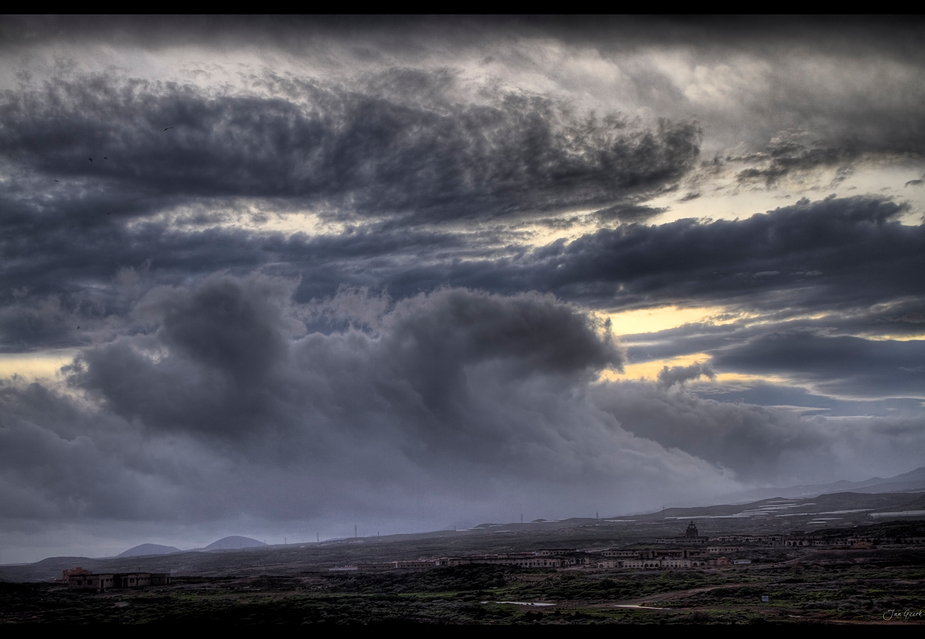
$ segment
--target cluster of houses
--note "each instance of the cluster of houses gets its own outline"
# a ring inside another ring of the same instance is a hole
[[[444,566],[457,566],[475,564],[489,564],[515,566],[527,568],[562,568],[584,566],[605,569],[633,568],[646,569],[688,568],[736,563],[721,557],[710,556],[709,549],[658,549],[623,551],[612,550],[593,552],[588,551],[551,549],[522,553],[488,554],[377,563],[360,563],[356,565],[331,568],[330,571],[381,571],[397,569],[423,569]]]
[[[800,547],[811,546],[831,548],[854,548],[925,545],[925,538],[913,537],[908,538],[828,537],[820,535],[808,535],[799,530],[789,535],[732,535],[708,538],[700,536],[696,526],[692,520],[682,536],[656,539],[656,544],[668,547],[659,548],[582,551],[571,549],[549,549],[528,553],[493,554],[360,564],[330,569],[334,571],[379,571],[397,569],[421,569],[439,566],[457,566],[471,564],[491,564],[517,566],[528,568],[563,568],[579,566],[595,567],[601,569],[679,569],[752,563],[749,559],[741,558],[729,559],[726,555],[733,555],[754,547]]]
[[[865,535],[831,536],[823,534],[807,534],[801,531],[795,531],[788,535],[733,535],[711,538],[711,542],[747,543],[751,546],[778,547],[814,547],[836,549],[890,548],[916,546],[925,545],[925,537],[910,536],[902,537],[880,537]]]
[[[858,536],[833,537],[796,531],[788,535],[731,535],[708,538],[700,536],[696,525],[691,521],[683,536],[657,539],[656,544],[664,547],[640,549],[614,549],[591,551],[581,551],[573,549],[545,549],[534,552],[478,555],[377,563],[366,563],[329,569],[333,571],[379,571],[399,569],[422,569],[440,566],[458,566],[472,564],[491,564],[535,568],[595,567],[601,569],[678,569],[737,564],[749,564],[750,560],[741,558],[730,560],[726,557],[756,547],[821,547],[837,549],[883,547],[904,547],[925,545],[925,537],[881,538]],[[68,584],[68,588],[101,592],[112,589],[167,585],[171,583],[171,574],[142,572],[96,574],[79,567],[64,571],[59,582]]]
[[[662,549],[585,551],[570,549],[545,549],[532,552],[476,555],[378,563],[366,563],[330,569],[334,571],[380,571],[398,569],[423,569],[438,566],[456,566],[474,564],[490,564],[515,566],[527,568],[562,568],[584,566],[607,569],[622,568],[654,569],[673,568],[687,568],[734,563],[716,555],[722,552],[735,552],[744,549],[738,546],[709,547],[707,537],[700,537],[696,526],[692,521],[682,537],[656,540],[660,543],[671,543],[682,548]]]
[[[380,563],[368,563],[331,570],[353,569],[363,571],[375,571],[397,569],[431,568],[437,566],[456,566],[474,564],[486,564],[509,565],[531,568],[557,568],[589,564],[589,557],[584,553],[568,550],[541,550],[536,552],[496,554],[489,554],[455,557],[447,557],[406,561],[399,561]]]
[[[63,570],[61,579],[55,580],[59,583],[66,583],[70,589],[85,590],[93,590],[97,592],[102,592],[112,589],[131,588],[170,585],[172,576],[168,573],[150,573],[144,572],[122,573],[108,573],[96,574],[77,566],[77,568]]]

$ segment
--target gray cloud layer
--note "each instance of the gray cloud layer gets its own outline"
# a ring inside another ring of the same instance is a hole
[[[687,484],[726,490],[733,484],[719,470],[688,455],[630,436],[613,420],[581,400],[585,389],[602,367],[622,365],[622,356],[603,326],[552,298],[531,294],[503,297],[459,289],[445,289],[395,303],[378,317],[375,332],[353,329],[300,335],[285,283],[264,279],[241,279],[212,278],[193,289],[155,289],[138,305],[138,312],[157,319],[151,332],[87,350],[66,371],[69,388],[86,397],[87,405],[37,386],[8,386],[3,432],[10,450],[29,449],[33,454],[6,460],[4,479],[11,488],[3,516],[61,516],[73,511],[50,500],[67,498],[84,515],[131,519],[161,494],[147,495],[144,489],[161,483],[181,496],[177,507],[185,518],[200,517],[189,504],[191,490],[210,494],[228,479],[222,459],[232,460],[236,469],[255,472],[254,483],[229,487],[239,508],[278,518],[331,514],[344,499],[371,509],[396,508],[420,516],[411,500],[415,482],[425,482],[429,496],[421,507],[436,509],[434,499],[462,500],[487,515],[511,499],[538,506],[539,488],[549,509],[573,502],[641,503],[641,494],[627,501],[615,489],[656,471],[666,479],[651,486],[652,493],[687,494]],[[323,488],[306,486],[294,506],[265,503],[260,496],[270,469],[287,469],[285,482],[321,481]],[[100,462],[108,447],[138,450]],[[184,456],[170,460],[176,441],[188,441]],[[229,507],[216,502],[205,513],[230,516]],[[400,500],[374,504],[382,492],[396,492]],[[361,487],[373,478],[382,486],[365,494]],[[65,490],[61,474],[73,476]],[[436,508],[447,518],[453,508]],[[131,507],[118,505],[134,495]],[[91,473],[78,471],[90,463]]]
[[[526,18],[10,18],[0,19],[0,362],[58,347],[78,355],[54,380],[5,379],[0,387],[0,530],[34,531],[54,521],[105,522],[332,521],[363,515],[433,527],[530,511],[548,518],[702,500],[746,486],[893,475],[921,464],[925,242],[917,183],[925,171],[921,108],[925,75],[921,25],[904,19],[782,19]],[[616,338],[600,313],[668,306],[716,308],[721,318]],[[653,380],[598,381],[600,372],[673,357],[652,367]]]
[[[654,188],[683,174],[697,157],[699,132],[694,125],[663,122],[654,130],[640,129],[618,115],[581,114],[548,97],[510,92],[485,96],[484,104],[462,104],[450,98],[459,83],[451,74],[398,70],[377,78],[375,86],[350,91],[316,82],[287,78],[269,78],[273,98],[254,92],[236,96],[212,95],[190,86],[109,80],[102,76],[47,82],[43,88],[6,94],[0,108],[0,153],[46,177],[64,180],[72,192],[91,179],[120,204],[110,205],[119,216],[146,213],[152,198],[186,198],[227,196],[294,198],[304,206],[333,207],[362,216],[395,214],[435,221],[555,211],[571,207],[604,208],[637,189]],[[82,214],[99,216],[99,206]]]
[[[592,295],[633,300],[656,294],[664,302],[696,299],[735,302],[741,298],[747,305],[769,311],[788,303],[804,311],[816,305],[837,306],[863,304],[923,293],[923,284],[916,275],[923,266],[923,226],[903,226],[896,218],[903,207],[869,197],[801,203],[739,221],[720,221],[705,223],[692,219],[659,226],[626,226],[613,230],[603,230],[570,243],[555,244],[536,252],[537,279],[560,294],[588,291]]]
[[[279,520],[325,520],[349,510],[418,518],[434,515],[453,521],[453,509],[497,517],[516,505],[555,515],[579,508],[640,508],[654,500],[702,499],[780,477],[825,480],[853,465],[872,469],[888,455],[913,456],[922,440],[920,421],[870,420],[833,426],[774,409],[701,400],[675,385],[592,382],[599,369],[622,365],[623,357],[601,324],[550,297],[533,294],[505,297],[461,289],[446,289],[396,302],[346,294],[325,303],[371,327],[304,333],[297,318],[315,310],[291,302],[291,284],[268,278],[213,277],[193,288],[154,288],[135,309],[152,323],[148,332],[87,350],[66,371],[69,386],[83,401],[34,385],[3,388],[4,518],[77,516],[128,520],[164,516],[189,522],[244,513]],[[867,446],[867,462],[840,449],[847,437]],[[704,368],[675,377],[695,378]]]
[[[412,295],[444,283],[507,292],[539,290],[599,307],[639,306],[656,295],[662,303],[728,304],[749,310],[791,316],[812,312],[867,308],[870,327],[892,321],[891,332],[917,328],[917,323],[905,320],[921,312],[922,281],[916,274],[925,269],[925,237],[922,226],[905,226],[896,219],[903,207],[868,197],[799,204],[742,220],[709,222],[686,220],[660,226],[628,225],[504,257],[504,250],[489,261],[484,252],[471,250],[464,239],[448,233],[359,230],[332,237],[255,235],[240,231],[175,232],[162,226],[101,231],[93,244],[65,243],[66,229],[50,231],[62,244],[59,252],[44,237],[15,239],[15,234],[3,244],[10,259],[4,280],[8,287],[7,306],[0,316],[12,343],[54,344],[56,339],[74,339],[73,328],[85,317],[101,317],[121,308],[110,279],[118,269],[148,261],[156,265],[162,282],[221,267],[245,271],[269,263],[280,275],[304,277],[297,296],[301,301],[333,295],[340,285],[386,287],[396,296]],[[97,277],[110,293],[84,289],[78,282],[88,277]],[[891,310],[869,308],[887,303],[900,305]]]

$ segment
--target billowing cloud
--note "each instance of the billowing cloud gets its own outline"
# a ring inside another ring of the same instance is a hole
[[[253,89],[239,95],[217,95],[188,86],[110,79],[106,76],[49,80],[42,88],[7,94],[0,105],[0,152],[45,178],[47,192],[58,178],[59,190],[81,190],[88,180],[107,185],[101,195],[113,199],[82,214],[99,216],[101,207],[122,216],[150,213],[151,199],[238,197],[295,199],[303,205],[362,216],[393,215],[435,221],[546,213],[572,208],[605,208],[640,190],[653,189],[684,174],[698,156],[700,131],[694,124],[660,121],[653,129],[637,124],[618,114],[579,113],[558,98],[507,91],[473,103],[462,103],[452,97],[462,89],[452,74],[399,69],[376,78],[375,86],[362,85],[349,92],[333,84],[297,79],[270,78],[273,98]]]
[[[785,374],[833,395],[847,395],[865,398],[910,397],[925,399],[925,367],[922,363],[925,352],[925,340],[902,341],[886,340],[874,341],[848,336],[821,336],[808,331],[792,332],[767,334],[739,345],[719,350],[713,360],[716,366],[753,374],[774,375]]]
[[[916,465],[915,457],[925,443],[925,432],[921,418],[878,418],[828,419],[821,417],[801,417],[792,411],[741,402],[721,402],[702,398],[677,386],[667,389],[648,383],[625,382],[600,385],[592,393],[594,402],[617,419],[623,428],[637,436],[653,440],[670,449],[676,448],[728,469],[742,482],[795,484],[832,481],[832,475],[863,478],[876,475],[874,469],[884,464]]]
[[[656,294],[663,302],[699,299],[703,303],[720,301],[768,311],[792,306],[803,312],[812,307],[839,308],[922,295],[922,284],[913,274],[924,267],[925,227],[904,225],[897,219],[904,207],[873,198],[829,199],[818,202],[807,201],[737,221],[705,222],[689,219],[658,226],[633,225],[592,233],[570,243],[560,242],[535,251],[530,265],[537,282],[563,296],[636,303]]]
[[[709,364],[698,363],[687,366],[676,366],[672,367],[664,366],[658,375],[658,384],[664,388],[669,388],[674,385],[682,385],[687,381],[705,377],[712,379],[716,376],[715,372]]]
[[[320,317],[316,309],[291,302],[292,284],[278,279],[217,276],[191,288],[153,289],[136,305],[135,315],[148,321],[148,332],[86,350],[65,371],[71,396],[35,385],[7,385],[4,392],[4,517],[140,519],[166,517],[189,523],[247,515],[281,521],[324,522],[359,510],[369,517],[418,519],[437,516],[453,521],[456,508],[490,518],[520,507],[555,516],[575,508],[633,509],[655,500],[705,499],[781,478],[829,481],[853,466],[872,469],[888,455],[915,455],[922,433],[917,421],[877,420],[837,423],[800,417],[788,411],[702,399],[670,382],[713,375],[708,366],[666,368],[661,383],[595,382],[597,372],[626,361],[604,324],[548,295],[501,296],[450,287],[397,302],[349,290],[322,305],[358,320],[346,327],[305,334],[298,317]],[[874,451],[874,459],[861,463],[859,450]],[[846,438],[864,447],[845,446]]]
[[[925,228],[923,222],[925,63],[920,26],[906,19],[286,17],[249,18],[13,17],[0,19],[0,530],[5,547],[19,548],[39,530],[65,530],[76,540],[109,534],[120,547],[129,530],[265,531],[375,519],[403,531],[486,520],[622,512],[699,502],[746,487],[895,475],[921,465]]]
[[[70,391],[85,399],[81,402],[37,385],[7,388],[4,435],[13,450],[34,449],[35,454],[5,460],[10,496],[33,489],[32,516],[73,515],[133,519],[166,491],[176,493],[181,519],[201,518],[189,500],[231,490],[207,511],[225,517],[242,510],[278,519],[328,518],[347,501],[373,511],[390,509],[420,517],[420,508],[437,510],[445,518],[462,505],[485,515],[502,513],[514,501],[558,511],[570,503],[639,506],[644,496],[690,496],[693,486],[716,493],[736,486],[730,474],[689,454],[628,434],[618,422],[583,399],[601,368],[621,366],[624,357],[603,324],[549,296],[529,294],[507,297],[449,287],[387,306],[370,297],[376,327],[300,334],[295,317],[313,310],[293,308],[287,283],[265,278],[240,280],[226,276],[210,279],[191,289],[153,289],[137,306],[136,313],[154,321],[149,332],[86,350],[65,370]],[[263,498],[268,476],[285,486],[305,483],[300,497],[269,503]],[[150,451],[146,462],[136,454],[104,455],[118,440],[124,448]],[[11,496],[4,517],[24,516],[23,505]],[[426,483],[431,497],[415,506],[416,482]],[[68,504],[78,500],[80,507],[60,504],[59,483],[67,481]],[[171,460],[170,451],[185,440],[183,456]],[[434,499],[451,500],[439,508]],[[631,485],[633,499],[622,494]],[[242,484],[235,476],[253,477]]]

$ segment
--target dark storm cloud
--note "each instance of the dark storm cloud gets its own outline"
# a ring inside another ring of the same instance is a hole
[[[815,45],[834,54],[862,57],[876,51],[901,58],[922,59],[919,35],[924,31],[918,21],[896,16],[798,16],[564,16],[246,16],[146,16],[142,19],[116,16],[5,16],[2,21],[3,47],[9,49],[32,47],[49,41],[55,43],[111,41],[150,49],[193,42],[216,47],[243,40],[263,47],[298,50],[318,38],[341,42],[353,39],[365,44],[368,56],[381,49],[418,51],[423,43],[480,44],[485,40],[546,37],[570,44],[598,47],[605,51],[677,44],[706,48],[712,54],[728,48],[749,47],[761,52],[780,48],[805,49]]]
[[[64,43],[76,49],[104,42],[114,47],[136,47],[155,55],[174,45],[216,50],[255,49],[333,63],[340,73],[349,68],[436,60],[448,67],[480,58],[493,69],[542,75],[570,91],[595,95],[603,105],[614,100],[610,83],[570,67],[561,68],[542,53],[549,46],[579,57],[586,54],[621,68],[620,95],[675,120],[685,120],[693,114],[730,148],[747,139],[750,150],[772,152],[781,145],[774,140],[784,131],[806,131],[825,153],[855,158],[864,153],[923,153],[925,134],[917,109],[922,100],[922,24],[897,18],[848,17],[816,19],[803,17],[682,18],[581,16],[571,17],[331,17],[314,18],[218,17],[199,18],[147,17],[143,20],[116,17],[72,18],[6,18],[1,26],[9,36],[2,38],[5,53],[24,56]],[[644,58],[654,51],[678,56],[678,66]],[[798,163],[817,163],[822,157],[813,151],[791,157]],[[772,174],[791,171],[785,157],[773,168],[751,167]]]
[[[872,398],[877,397],[925,397],[925,341],[872,341],[849,336],[827,337],[806,332],[769,333],[745,343],[719,350],[713,357],[713,364],[717,369],[735,370],[758,375],[786,375],[817,387],[822,392]]]
[[[157,317],[158,331],[86,352],[70,373],[73,387],[92,391],[107,410],[154,433],[186,434],[226,444],[217,448],[235,456],[286,464],[311,459],[315,469],[346,478],[359,462],[384,482],[401,481],[392,465],[415,469],[446,490],[462,477],[478,471],[510,481],[545,481],[543,468],[569,483],[581,467],[591,478],[613,476],[589,450],[575,458],[565,442],[577,436],[616,455],[615,446],[659,460],[673,448],[736,471],[741,479],[760,481],[807,472],[809,460],[842,436],[824,421],[808,421],[786,411],[702,400],[678,389],[678,383],[713,373],[708,365],[663,370],[659,385],[641,383],[605,384],[592,388],[593,405],[614,416],[610,423],[573,394],[592,391],[589,374],[624,361],[618,350],[597,332],[602,328],[556,300],[534,294],[504,297],[451,288],[400,301],[348,291],[324,303],[320,313],[335,318],[354,317],[365,330],[346,329],[300,336],[294,317],[312,309],[287,306],[292,285],[266,279],[213,278],[194,289],[154,289],[137,308],[136,315]],[[850,431],[862,441],[875,437],[888,423],[859,424]],[[240,331],[268,337],[271,345],[239,343],[232,337]],[[360,440],[380,451],[375,464],[356,449]],[[312,493],[313,507],[326,508],[326,497]],[[915,424],[903,426],[914,449]],[[340,469],[325,466],[325,458],[339,458]],[[756,351],[754,368],[770,368]],[[230,338],[236,344],[226,349],[212,348]],[[804,364],[797,360],[781,367],[789,371]],[[715,355],[713,369],[727,362]],[[627,439],[624,429],[645,440]],[[659,442],[651,451],[644,440]],[[859,363],[871,359],[859,353]]]
[[[302,379],[306,402],[327,391],[306,379],[336,378],[347,360],[356,360],[351,344],[359,344],[371,378],[368,385],[404,386],[430,411],[446,416],[456,409],[466,388],[465,367],[491,363],[510,378],[551,375],[568,377],[622,364],[622,354],[588,319],[551,298],[533,295],[507,298],[449,289],[399,302],[378,327],[384,336],[376,339],[359,332],[307,336],[290,347],[288,337],[305,328],[282,311],[281,302],[291,294],[291,288],[274,280],[240,281],[228,278],[211,278],[194,291],[155,288],[137,305],[136,316],[158,322],[159,331],[87,350],[69,370],[72,386],[90,391],[125,420],[137,418],[151,428],[197,432],[235,438],[262,431],[271,423],[290,425],[296,414],[279,415],[277,411],[298,400],[289,396],[295,379]],[[361,379],[353,400],[338,397],[337,404],[364,404]]]
[[[417,358],[423,361],[440,362],[515,359],[525,364],[524,372],[571,374],[586,370],[598,370],[607,366],[622,367],[622,357],[608,335],[599,335],[595,329],[603,331],[605,327],[597,327],[585,316],[549,296],[525,295],[507,299],[483,293],[448,289],[408,302],[412,307],[426,303],[427,312],[407,313],[391,327],[390,335],[400,343],[412,339],[416,346]]]
[[[267,76],[257,83],[277,89],[276,98],[253,92],[218,96],[191,86],[91,76],[48,80],[42,87],[6,92],[0,101],[0,150],[18,177],[0,186],[3,268],[0,285],[7,290],[30,288],[30,300],[8,304],[0,317],[8,349],[83,343],[76,327],[126,311],[104,288],[118,269],[150,261],[162,283],[227,268],[241,273],[271,262],[281,275],[307,274],[300,298],[330,295],[341,285],[387,286],[394,280],[399,294],[416,294],[453,277],[431,267],[434,261],[472,256],[471,252],[431,256],[407,273],[408,261],[436,248],[464,248],[452,235],[409,231],[407,224],[352,228],[339,237],[267,236],[230,228],[176,233],[163,221],[127,228],[126,220],[181,209],[188,231],[200,226],[254,216],[233,199],[240,196],[267,199],[280,209],[314,207],[325,215],[391,216],[435,221],[555,212],[564,208],[610,206],[636,191],[657,187],[682,174],[697,155],[698,131],[693,125],[666,123],[650,131],[616,117],[577,113],[561,102],[538,95],[499,91],[481,105],[452,102],[446,92],[458,82],[451,73],[396,69],[352,90],[311,81]],[[644,208],[628,204],[619,210],[644,215]]]
[[[772,186],[787,177],[806,178],[819,168],[851,169],[869,159],[891,156],[894,160],[925,155],[925,129],[918,106],[924,97],[922,68],[925,58],[920,43],[925,30],[920,21],[891,17],[869,20],[865,17],[818,18],[788,17],[686,18],[579,20],[559,29],[547,24],[546,29],[576,47],[594,47],[604,59],[613,60],[628,77],[620,78],[643,103],[668,118],[694,113],[708,136],[705,147],[723,156],[743,162],[747,165],[738,171],[740,179],[752,185],[760,181]],[[637,66],[621,64],[640,43],[668,56],[671,62]],[[620,37],[594,36],[597,31],[622,32]],[[755,154],[751,159],[741,154],[742,147]]]
[[[856,148],[812,148],[808,149],[799,144],[783,144],[781,145],[772,145],[769,150],[770,160],[767,168],[749,168],[738,173],[737,177],[740,182],[749,182],[753,180],[762,180],[769,186],[773,186],[781,179],[793,173],[801,171],[805,172],[816,168],[829,166],[844,165],[847,171],[847,165],[861,156],[861,150]]]
[[[350,291],[325,302],[326,312],[355,317],[367,328],[300,335],[296,316],[314,311],[291,303],[292,284],[271,278],[214,277],[193,288],[153,288],[135,308],[137,317],[152,322],[149,332],[87,350],[65,371],[71,389],[85,394],[86,402],[77,402],[38,386],[7,389],[7,417],[0,431],[13,450],[29,447],[48,457],[52,474],[24,477],[30,456],[20,465],[11,457],[4,466],[11,496],[33,489],[32,508],[46,508],[45,517],[71,512],[54,500],[80,496],[87,513],[130,519],[148,504],[176,500],[174,515],[184,521],[244,511],[275,519],[334,513],[350,503],[369,511],[413,513],[424,507],[450,513],[461,506],[494,509],[511,498],[549,508],[594,502],[635,503],[642,493],[680,494],[692,486],[726,491],[735,485],[719,470],[691,456],[627,434],[617,422],[583,401],[583,394],[600,368],[622,365],[622,355],[601,324],[551,297],[531,293],[507,297],[450,288],[395,302]],[[103,451],[134,450],[139,454],[114,455],[65,490],[57,477],[74,470],[66,455],[83,451],[87,460],[98,460]],[[111,499],[99,484],[104,476],[120,484]],[[207,514],[193,504],[194,495],[209,495]],[[6,503],[6,515],[29,511],[23,503]],[[138,498],[121,513],[117,503],[128,493]],[[427,486],[427,496],[416,497],[416,486]],[[619,491],[634,486],[632,500]]]
[[[623,383],[603,386],[595,390],[594,398],[601,408],[613,414],[623,427],[638,436],[655,440],[667,447],[676,447],[716,463],[720,463],[749,479],[764,479],[776,475],[784,452],[820,448],[825,438],[794,415],[758,406],[728,404],[703,400],[684,392],[668,392],[659,386],[641,383]]]
[[[923,56],[917,39],[925,29],[915,21],[893,16],[819,16],[764,16],[667,16],[663,17],[583,16],[516,19],[514,23],[545,31],[571,43],[592,42],[603,50],[619,50],[626,47],[680,44],[705,50],[709,55],[718,55],[730,49],[753,51],[757,53],[776,52],[783,48],[794,50],[811,50],[815,47],[842,55],[864,57],[874,52],[887,53],[898,58],[922,60]],[[621,34],[620,38],[612,37],[615,31]]]
[[[925,224],[910,225],[925,147],[922,25],[906,19],[830,18],[249,18],[0,18],[0,359],[6,371],[25,371],[9,353],[70,346],[80,354],[55,377],[31,386],[18,374],[0,385],[0,525],[169,519],[184,524],[241,517],[266,522],[344,519],[363,513],[430,528],[533,511],[544,517],[651,509],[652,504],[700,501],[751,484],[862,479],[922,465],[922,341],[885,341],[884,337],[918,338],[925,323]],[[667,198],[701,214],[730,193],[785,188],[795,199],[815,192],[821,181],[903,194],[908,203],[875,196],[808,201],[737,220],[657,223]],[[580,304],[605,311],[659,307],[724,307],[727,316],[616,341]],[[695,365],[664,367],[653,382],[595,382],[600,372],[636,363],[685,355]]]
[[[801,203],[742,220],[709,222],[685,220],[659,226],[629,225],[588,234],[570,242],[562,240],[534,250],[480,243],[460,234],[394,227],[350,228],[340,234],[319,236],[270,234],[227,228],[182,232],[156,222],[130,228],[114,225],[100,229],[89,245],[62,229],[32,238],[0,239],[9,259],[0,278],[6,290],[0,321],[10,345],[48,346],[74,343],[76,326],[124,313],[134,298],[117,295],[110,282],[118,270],[148,262],[155,282],[176,283],[184,278],[223,269],[242,274],[265,265],[268,272],[287,277],[303,277],[295,298],[301,303],[333,295],[340,286],[366,286],[402,298],[446,284],[512,293],[539,289],[599,307],[624,307],[644,304],[655,295],[661,304],[729,304],[746,310],[770,313],[765,319],[785,320],[812,310],[844,313],[837,321],[847,330],[851,328],[899,334],[916,331],[918,324],[902,319],[922,312],[922,284],[916,273],[925,270],[925,237],[922,226],[905,226],[897,221],[903,206],[875,199],[855,198]],[[104,286],[88,288],[82,282],[96,280]]]
[[[174,297],[164,301],[162,326],[165,345],[207,366],[229,371],[238,383],[245,385],[265,376],[269,369],[284,356],[286,349],[283,330],[285,326],[278,307],[255,295],[247,295],[236,282],[218,281],[209,283],[192,295]]]
[[[870,95],[888,95],[896,91],[887,88],[893,82],[888,73],[878,78],[874,68],[869,69],[869,84],[859,88],[849,76],[832,67],[828,79],[834,84],[821,91],[815,84],[821,79],[813,77],[821,71],[810,66],[793,73],[797,64],[791,63],[789,75],[769,73],[777,92],[765,96],[775,105],[757,104],[751,106],[756,115],[775,111],[776,131],[766,127],[766,140],[754,139],[751,154],[726,156],[724,161],[742,163],[748,166],[737,173],[738,183],[750,185],[762,182],[769,188],[790,177],[805,181],[819,169],[838,169],[830,188],[842,182],[867,160],[880,163],[887,156],[901,162],[925,156],[925,125],[916,114],[915,101],[911,95],[896,99],[881,97],[870,99]],[[883,60],[883,64],[891,64],[895,74],[907,76],[907,81],[920,76],[921,71],[904,60]],[[873,66],[872,58],[858,61],[863,66]],[[832,65],[831,61],[820,55],[820,65]]]
[[[599,304],[609,298],[617,303],[632,304],[657,296],[660,302],[723,302],[766,311],[788,307],[802,310],[867,305],[904,296],[921,296],[925,291],[918,273],[925,270],[925,226],[903,226],[897,218],[904,208],[896,203],[865,198],[831,199],[814,203],[807,201],[742,220],[705,222],[689,219],[659,226],[632,225],[590,234],[569,243],[561,241],[534,251],[529,260],[534,286],[565,297]]]
[[[89,315],[99,315],[93,304],[81,305],[81,301],[88,301],[88,295],[79,293],[63,299],[61,295],[27,296],[20,300],[6,296],[0,309],[0,333],[3,337],[3,346],[0,351],[13,351],[28,350],[38,345],[49,347],[69,346],[81,340],[77,332],[82,320]]]
[[[925,300],[913,297],[882,304],[848,309],[835,309],[827,313],[821,308],[818,316],[804,317],[799,308],[782,307],[778,312],[771,311],[764,313],[757,319],[742,318],[733,321],[727,317],[725,323],[697,322],[661,331],[620,336],[629,361],[635,363],[672,358],[695,353],[715,353],[733,344],[743,344],[779,331],[822,339],[839,336],[872,336],[879,339],[887,338],[899,340],[920,337],[922,330]]]
[[[61,518],[148,519],[172,516],[172,501],[182,498],[178,480],[191,481],[196,472],[179,477],[174,474],[177,458],[162,457],[156,445],[143,449],[134,428],[104,413],[89,412],[71,399],[50,391],[37,384],[25,386],[7,382],[0,386],[0,456],[2,460],[0,467],[0,512],[4,518],[56,519]]]
[[[925,266],[925,227],[904,225],[897,219],[904,211],[903,205],[871,198],[829,199],[812,203],[807,201],[741,220],[708,222],[689,219],[659,226],[627,225],[590,233],[570,242],[563,239],[531,251],[496,252],[487,260],[484,255],[455,253],[453,241],[461,252],[465,240],[447,235],[431,237],[430,242],[440,242],[447,258],[410,262],[400,257],[404,251],[412,256],[415,243],[425,239],[412,234],[404,247],[395,246],[391,260],[378,260],[377,280],[399,297],[445,284],[508,292],[545,289],[561,297],[601,307],[633,306],[657,300],[661,304],[729,304],[745,310],[761,310],[769,320],[785,320],[812,310],[851,310],[857,313],[837,318],[846,327],[900,333],[917,327],[901,318],[922,310],[923,285],[915,274]],[[350,238],[292,239],[294,262],[303,245],[303,254],[322,254],[333,260],[350,242]],[[354,284],[374,285],[369,279]]]
[[[661,387],[668,388],[674,385],[683,385],[686,381],[698,379],[701,377],[706,377],[713,380],[716,376],[715,372],[709,364],[698,363],[687,366],[665,367],[658,373],[658,382]]]
[[[336,205],[361,216],[398,214],[433,221],[555,211],[566,208],[611,206],[633,191],[655,188],[684,174],[698,154],[699,132],[694,124],[662,122],[651,130],[632,125],[622,117],[575,113],[568,105],[544,96],[502,91],[483,104],[461,104],[444,95],[455,81],[448,73],[397,70],[378,76],[376,91],[358,85],[353,91],[302,79],[274,80],[276,98],[258,94],[216,95],[188,86],[91,76],[75,80],[50,80],[42,88],[5,93],[0,108],[0,154],[51,179],[105,184],[117,198],[123,190],[137,195],[122,205],[122,215],[138,214],[139,200],[232,196],[295,198],[305,204]]]
[[[445,277],[442,272],[430,273],[431,265],[449,259],[484,256],[488,249],[467,246],[461,237],[448,233],[380,227],[352,227],[337,235],[308,236],[304,234],[259,233],[234,227],[178,230],[163,222],[152,222],[129,228],[118,224],[108,224],[87,232],[65,226],[40,233],[0,237],[0,248],[6,258],[0,276],[0,327],[7,349],[63,346],[83,342],[77,328],[123,325],[130,305],[155,284],[177,284],[187,278],[224,270],[244,275],[265,265],[270,272],[287,277],[305,276],[299,289],[300,301],[331,296],[343,285],[382,287],[401,282],[402,273],[424,267],[427,287]],[[421,292],[421,280],[412,277],[407,286],[392,287],[400,296]],[[120,275],[144,267],[145,277],[128,287],[122,285]]]
[[[597,211],[595,215],[602,221],[639,222],[645,221],[649,218],[664,212],[666,210],[643,205],[627,203],[616,205],[603,209]]]
[[[522,19],[497,16],[487,18],[460,16],[450,18],[421,16],[258,16],[145,16],[141,18],[118,16],[72,16],[4,16],[0,22],[0,50],[6,52],[27,51],[36,46],[70,44],[83,45],[105,41],[117,46],[141,47],[155,52],[168,47],[194,45],[219,48],[249,46],[300,54],[316,51],[318,45],[345,44],[359,58],[368,62],[396,53],[422,54],[422,48],[451,42],[455,46],[478,45],[481,40],[499,38],[498,29],[517,29]],[[539,25],[556,23],[540,19]]]
[[[151,428],[198,432],[238,437],[254,429],[254,422],[273,417],[273,395],[268,389],[276,380],[276,370],[285,363],[288,352],[286,336],[295,326],[286,321],[278,304],[280,282],[253,283],[214,278],[208,280],[195,292],[160,288],[152,289],[138,306],[139,320],[158,323],[161,330],[154,336],[141,336],[133,343],[124,339],[85,352],[68,370],[71,385],[93,392],[112,412],[128,420],[139,419]],[[169,357],[160,356],[161,349],[170,353]]]

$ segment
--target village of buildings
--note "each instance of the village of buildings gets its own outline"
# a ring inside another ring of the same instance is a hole
[[[61,579],[55,580],[59,583],[66,583],[71,590],[92,590],[98,592],[114,589],[170,585],[172,576],[168,573],[150,573],[144,572],[122,573],[105,573],[99,574],[93,573],[80,567],[64,570]]]
[[[695,523],[691,521],[682,536],[656,539],[651,544],[638,544],[634,547],[577,550],[558,548],[516,553],[472,555],[358,564],[329,568],[330,571],[382,571],[482,564],[515,566],[525,568],[613,570],[648,570],[691,569],[725,566],[743,566],[751,564],[750,553],[763,548],[806,548],[835,550],[885,548],[925,547],[925,537],[877,538],[862,535],[837,537],[795,531],[788,534],[701,536]],[[170,585],[170,573],[114,573],[96,574],[79,567],[64,571],[58,582],[67,584],[70,589],[100,592],[115,589]]]
[[[362,564],[332,568],[331,571],[376,571],[398,569],[420,569],[438,566],[457,566],[471,564],[485,564],[508,565],[529,568],[556,568],[583,567],[602,570],[621,569],[663,570],[668,569],[690,569],[713,566],[746,565],[751,564],[751,559],[741,556],[751,549],[764,548],[868,549],[925,546],[925,537],[891,538],[875,538],[863,536],[830,537],[798,531],[788,534],[701,536],[695,523],[691,521],[682,536],[656,539],[653,548],[584,550],[570,549],[544,549],[533,552],[477,555]]]

